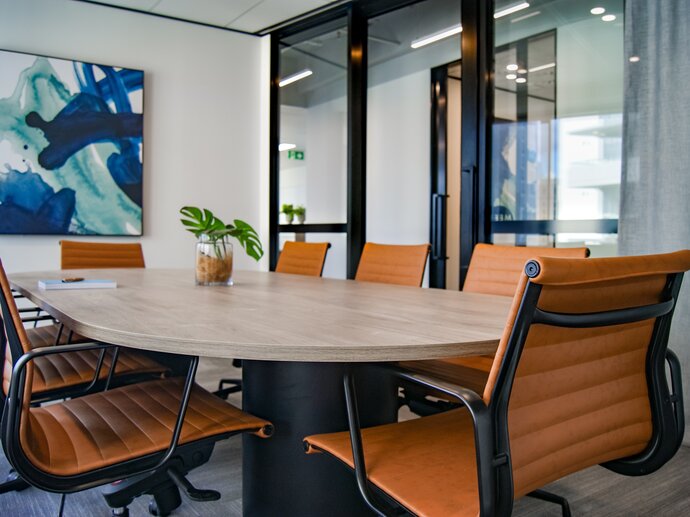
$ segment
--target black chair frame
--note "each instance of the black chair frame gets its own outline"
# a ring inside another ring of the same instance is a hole
[[[507,345],[489,405],[476,392],[457,386],[453,386],[389,365],[379,366],[387,373],[428,390],[455,399],[467,408],[473,420],[481,516],[510,515],[512,511],[514,494],[508,424],[508,406],[512,387],[521,354],[531,325],[540,324],[576,328],[589,328],[616,325],[656,318],[646,359],[646,370],[653,428],[651,440],[645,450],[636,455],[602,464],[605,468],[624,475],[635,476],[653,473],[674,456],[681,444],[685,428],[680,364],[676,355],[667,348],[671,322],[683,276],[682,272],[669,275],[661,303],[638,307],[585,314],[549,313],[537,308],[542,286],[529,281],[524,292],[514,326]],[[356,479],[361,495],[369,507],[380,516],[398,515],[407,509],[398,504],[384,503],[376,488],[367,479],[354,382],[355,370],[354,366],[343,380]],[[568,510],[559,497],[538,489],[528,495],[561,504],[565,516]],[[524,268],[528,278],[535,278],[540,272],[539,263],[530,260]],[[671,390],[666,379],[666,364],[668,364],[671,383]]]

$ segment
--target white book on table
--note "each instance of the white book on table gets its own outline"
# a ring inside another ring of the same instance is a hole
[[[51,280],[38,280],[38,288],[45,290],[55,290],[78,289],[92,289],[113,288],[117,288],[117,283],[115,280],[107,279],[85,279],[81,280],[75,281]]]

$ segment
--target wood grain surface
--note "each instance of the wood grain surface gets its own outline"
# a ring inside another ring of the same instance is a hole
[[[350,362],[409,360],[493,353],[503,330],[511,302],[511,298],[435,289],[426,289],[275,273],[235,271],[233,287],[195,286],[192,270],[118,269],[20,273],[9,276],[12,285],[39,306],[77,332],[95,340],[150,350],[214,357],[287,361]],[[36,286],[39,279],[59,279],[67,276],[91,279],[116,279],[117,289],[42,291]]]

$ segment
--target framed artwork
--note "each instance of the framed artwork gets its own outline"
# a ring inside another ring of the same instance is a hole
[[[143,159],[143,71],[117,67],[0,50],[0,234],[113,235],[142,235]]]

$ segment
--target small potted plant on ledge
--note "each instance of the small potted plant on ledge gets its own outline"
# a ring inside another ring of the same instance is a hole
[[[233,236],[245,250],[248,255],[258,261],[263,255],[263,249],[257,232],[247,223],[236,218],[232,224],[226,224],[214,215],[210,210],[189,206],[180,208],[180,213],[185,217],[180,220],[186,229],[195,235],[198,240],[196,247],[196,285],[232,285],[233,255],[233,247],[228,238]]]
[[[293,219],[294,215],[294,208],[292,204],[282,204],[280,213],[284,214],[286,224],[292,224]]]
[[[306,209],[303,205],[299,205],[294,208],[293,212],[295,216],[297,225],[298,224],[304,224],[305,220],[306,213]]]

